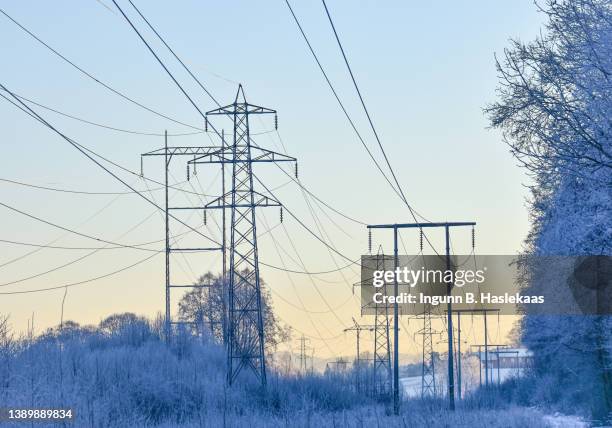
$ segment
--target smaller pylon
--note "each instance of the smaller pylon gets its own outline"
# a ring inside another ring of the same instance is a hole
[[[299,369],[299,373],[303,375],[307,373],[308,369],[308,365],[307,363],[309,358],[308,354],[309,350],[312,354],[315,349],[308,345],[309,339],[302,335],[300,339],[300,353],[299,358],[300,364]],[[311,363],[311,372],[313,368]],[[311,361],[312,363],[312,356]]]
[[[432,336],[434,333],[431,326],[431,308],[428,304],[423,315],[423,328],[416,333],[422,335],[422,365],[421,388],[421,398],[437,396],[435,369],[435,355],[433,349],[433,340]]]
[[[374,395],[384,395],[390,393],[392,380],[391,355],[391,349],[389,333],[390,320],[389,309],[389,305],[376,303],[375,305],[374,340],[374,362],[373,366],[374,386]],[[376,270],[385,270],[385,256],[381,245],[379,247],[376,258]],[[383,294],[387,296],[387,283],[383,284]]]

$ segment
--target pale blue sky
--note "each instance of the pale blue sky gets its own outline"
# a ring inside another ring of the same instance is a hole
[[[370,111],[409,200],[422,214],[433,220],[474,220],[478,221],[478,252],[502,254],[518,252],[529,225],[524,203],[526,177],[508,153],[498,132],[487,130],[482,108],[494,99],[496,80],[493,54],[502,52],[510,36],[528,40],[539,34],[542,16],[531,1],[381,1],[345,2],[329,0],[328,4]],[[300,160],[300,177],[314,193],[337,208],[370,223],[412,220],[376,170],[346,121],[303,42],[283,0],[262,2],[142,1],[136,3],[176,51],[223,104],[232,101],[238,80],[244,84],[249,101],[279,110],[280,133],[289,152]],[[188,123],[201,124],[201,118],[178,91],[121,16],[94,1],[4,1],[1,8],[55,48],[99,78],[148,106]],[[19,94],[68,113],[116,127],[157,132],[184,132],[190,130],[138,109],[92,82],[51,54],[1,15],[0,35],[4,41],[1,82]],[[0,105],[3,128],[2,178],[78,190],[111,192],[125,189],[58,138],[3,100]],[[158,214],[124,237],[120,236],[154,210],[135,196],[121,196],[86,225],[81,223],[114,199],[110,195],[76,196],[29,189],[0,182],[3,202],[68,227],[120,242],[137,243],[163,238],[162,219]],[[66,318],[92,323],[109,313],[128,310],[149,315],[162,309],[163,258],[159,258],[119,275],[70,290],[65,307]],[[275,304],[282,319],[309,335],[335,336],[358,310],[358,300],[350,298],[350,285],[315,282],[338,314],[306,314],[290,305],[301,306],[287,275],[262,267],[263,276],[275,292]],[[294,8],[339,93],[373,151],[381,158],[359,105],[320,1],[293,1]],[[78,123],[42,110],[37,110],[71,137],[128,168],[139,170],[139,153],[162,146],[163,139],[117,133]],[[53,286],[101,275],[137,261],[148,254],[126,250],[99,252],[52,274],[0,288],[5,291]],[[0,295],[0,313],[10,312],[16,328],[23,329],[34,311],[38,329],[58,323],[62,290],[34,295]],[[88,252],[44,250],[0,269],[0,283],[8,283],[66,263]],[[44,244],[64,234],[0,208],[1,238]],[[319,213],[328,234],[339,249],[355,259],[366,250],[367,234],[363,227],[329,214],[354,239],[348,237]],[[327,251],[289,218],[285,223],[311,272],[335,268]],[[309,311],[329,311],[311,281],[301,274],[291,277]],[[204,111],[215,107],[157,43],[152,43]],[[297,188],[290,184],[278,190],[278,196],[315,229],[314,222]],[[176,272],[181,281],[189,281],[213,264],[210,258],[192,259]],[[352,351],[352,338],[343,336],[328,344],[316,343],[321,355]],[[261,260],[281,265],[269,233],[261,239]],[[0,265],[32,249],[2,244]],[[274,187],[287,181],[273,166],[263,166],[260,173]],[[469,232],[457,234],[454,245],[458,252],[469,251]],[[68,236],[54,245],[92,245],[92,241]],[[355,281],[355,272],[347,271],[344,278],[338,274],[320,278],[332,282]],[[208,144],[201,136],[171,140],[171,144]],[[275,134],[258,137],[259,144],[277,149],[278,140]],[[291,246],[280,227],[272,232],[280,244],[291,253]],[[154,178],[161,178],[161,165],[152,161],[144,172]],[[273,208],[265,217],[270,224],[278,223],[278,212]],[[405,236],[409,253],[417,248],[415,236]],[[272,120],[253,124],[259,131],[272,128]],[[178,181],[184,180],[184,166],[172,170]],[[122,174],[141,190],[145,184]],[[301,267],[285,257],[288,268]],[[119,3],[135,17],[127,1]],[[375,242],[388,242],[388,237],[378,236]],[[202,187],[210,185],[202,174]],[[431,237],[439,245],[441,236]]]

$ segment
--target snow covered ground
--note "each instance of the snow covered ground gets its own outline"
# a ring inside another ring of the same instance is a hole
[[[400,378],[400,382],[403,388],[404,392],[407,397],[420,397],[421,393],[421,376],[415,377],[408,377]]]
[[[555,413],[555,414],[542,416],[543,421],[551,428],[587,428],[589,425],[579,417],[575,416],[571,416]],[[403,388],[406,397],[415,398],[421,395],[421,376],[415,376],[413,377],[408,377],[400,378],[400,382]],[[500,378],[502,382],[506,379],[517,375],[516,370],[510,369],[500,369]],[[496,383],[497,381],[497,369],[495,372],[495,377],[491,380]],[[439,393],[443,393],[445,386],[438,388]]]
[[[542,418],[551,428],[587,428],[589,425],[578,417],[574,416],[569,416],[556,413],[557,414],[551,415],[547,415]]]
[[[400,378],[400,382],[403,388],[405,396],[410,397],[420,397],[421,393],[421,376],[415,376]],[[493,384],[502,383],[510,378],[522,375],[517,369],[510,368],[491,369],[489,375],[489,381]],[[475,374],[468,371],[465,367],[462,380],[462,391],[466,392],[471,391],[479,387],[480,379],[477,370]],[[438,382],[437,383],[437,391],[441,394],[445,393],[446,383],[443,373],[437,373]],[[485,384],[484,371],[482,374],[482,383]]]

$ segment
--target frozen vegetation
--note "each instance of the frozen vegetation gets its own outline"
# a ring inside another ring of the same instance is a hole
[[[521,265],[523,286],[531,290],[546,288],[558,294],[566,292],[576,270],[563,274],[564,266],[551,266],[544,270],[538,256],[576,256],[593,261],[590,287],[594,289],[610,283],[610,258],[612,250],[612,3],[608,0],[549,0],[541,8],[547,17],[546,26],[540,37],[528,43],[515,40],[498,60],[499,84],[497,102],[486,109],[493,126],[502,129],[505,141],[532,177],[531,196],[529,203],[532,227],[526,242]],[[612,325],[609,294],[601,293],[598,310],[586,315],[544,316],[527,313],[521,324],[521,340],[534,354],[533,369],[529,378],[514,392],[520,401],[554,408],[566,413],[576,413],[609,426],[612,409]]]
[[[177,331],[170,346],[164,342],[160,320],[151,322],[131,314],[110,316],[97,327],[82,327],[67,321],[62,328],[52,329],[37,337],[13,337],[5,321],[2,329],[0,402],[6,405],[31,408],[73,407],[76,417],[76,426],[97,427],[157,426],[164,427],[184,426],[189,427],[287,427],[393,426],[526,427],[551,426],[536,409],[518,408],[493,398],[468,400],[453,415],[446,410],[445,402],[413,400],[403,402],[401,417],[391,416],[388,406],[378,400],[356,393],[351,373],[337,374],[331,373],[302,376],[270,374],[267,391],[263,393],[257,384],[246,379],[231,388],[227,388],[225,380],[225,357],[223,348],[208,339]]]

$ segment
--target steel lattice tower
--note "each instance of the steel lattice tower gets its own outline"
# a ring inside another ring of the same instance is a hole
[[[307,351],[311,351],[314,352],[314,348],[307,345],[308,340],[303,334],[300,339],[300,357],[299,355],[300,367],[299,372],[304,375],[308,372],[307,366],[307,362],[308,358]]]
[[[227,115],[233,120],[233,142],[219,150],[193,159],[188,163],[195,164],[231,164],[231,186],[228,192],[206,204],[205,209],[230,209],[231,217],[227,297],[228,301],[227,328],[227,379],[231,386],[244,367],[250,367],[264,387],[266,383],[266,368],[264,346],[264,316],[262,304],[259,270],[256,221],[256,207],[282,206],[279,202],[256,191],[254,187],[253,162],[280,162],[285,161],[296,162],[294,158],[256,146],[252,143],[249,127],[249,116],[259,114],[277,114],[274,110],[251,104],[246,101],[242,86],[240,84],[233,104],[209,111],[205,115]]]
[[[422,397],[434,397],[437,393],[436,389],[435,368],[432,337],[433,333],[431,325],[431,306],[427,304],[423,317],[423,328],[421,332],[422,336],[422,371],[421,394]]]
[[[389,333],[389,308],[387,304],[383,305],[375,303],[375,313],[374,332],[375,336],[374,345],[374,383],[375,393],[380,394],[386,394],[390,391],[392,374],[391,367],[391,351]],[[380,246],[376,258],[376,270],[385,270],[385,257]],[[387,296],[387,286],[385,281],[383,292]]]

